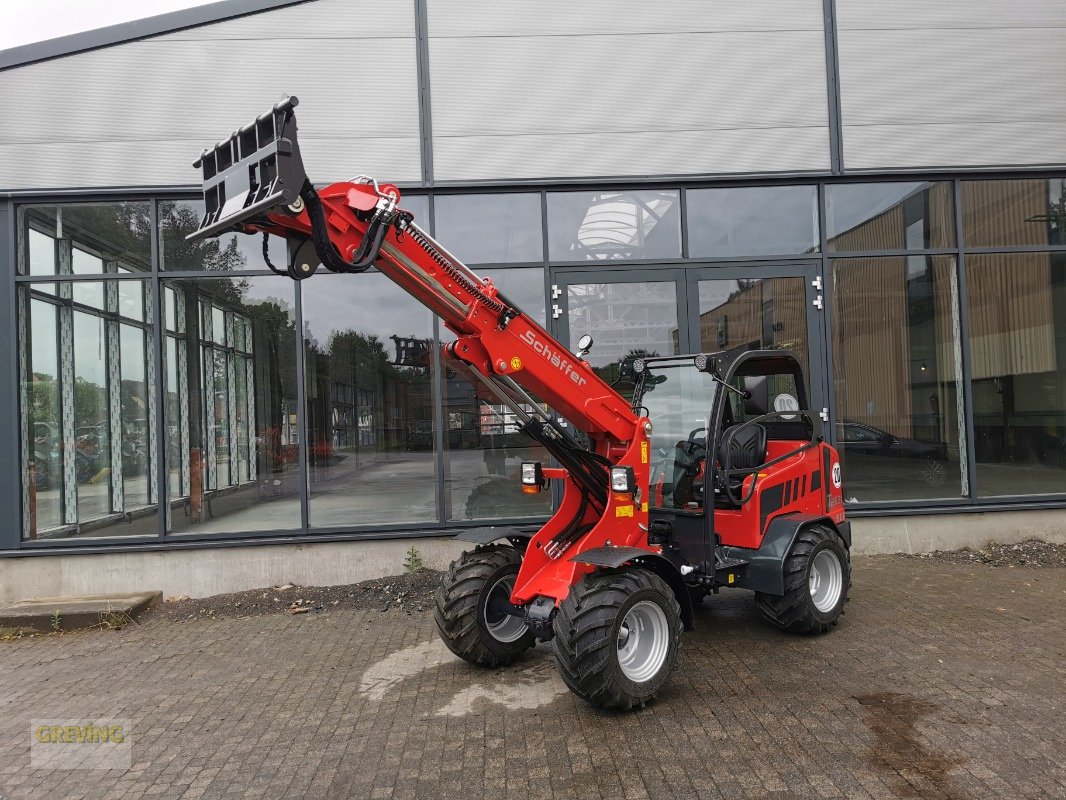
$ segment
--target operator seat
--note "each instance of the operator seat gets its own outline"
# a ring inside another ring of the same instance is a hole
[[[730,500],[722,485],[727,479],[733,495],[739,500],[743,500],[743,484],[748,475],[726,476],[724,470],[728,463],[730,469],[753,469],[765,462],[767,449],[767,429],[759,423],[735,424],[723,432],[717,455],[719,465],[722,469],[716,477],[715,506],[722,508],[738,508],[739,506]]]

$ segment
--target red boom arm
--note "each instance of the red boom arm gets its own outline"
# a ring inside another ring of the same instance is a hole
[[[438,315],[458,338],[444,348],[444,355],[507,402],[526,423],[524,430],[547,447],[563,467],[545,470],[546,477],[565,479],[566,488],[560,508],[529,544],[511,601],[524,604],[540,594],[562,601],[574,581],[576,571],[591,572],[591,567],[560,558],[609,544],[632,546],[658,552],[647,544],[648,496],[648,420],[635,414],[626,400],[600,379],[588,363],[576,356],[499,292],[489,279],[479,277],[409,220],[408,214],[402,224],[388,227],[373,266]],[[348,261],[364,249],[371,223],[368,215],[381,204],[394,206],[401,193],[392,185],[337,183],[317,192],[331,243],[341,258]],[[307,206],[297,213],[291,208],[266,213],[265,219],[244,229],[312,240],[315,228]],[[534,398],[541,400],[588,435],[593,452],[584,451],[537,405]],[[637,481],[635,494],[612,493],[609,483],[610,466],[631,466]]]

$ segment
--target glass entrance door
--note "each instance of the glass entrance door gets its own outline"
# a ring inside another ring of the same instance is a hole
[[[668,355],[689,352],[690,346],[683,270],[662,268],[642,270],[559,270],[554,274],[552,314],[556,335],[573,349],[582,336],[591,334],[594,343],[587,359],[605,381],[612,384],[618,379],[618,362],[625,357]]]
[[[738,348],[784,350],[795,356],[804,369],[808,395],[808,404],[814,411],[826,407],[827,395],[822,307],[824,300],[817,264],[791,265],[746,265],[742,267],[719,267],[688,270],[686,278],[686,293],[691,341],[696,351],[713,352]]]
[[[739,347],[787,350],[795,355],[806,372],[810,408],[820,410],[827,405],[821,282],[816,262],[783,265],[751,264],[693,268],[661,268],[598,270],[556,268],[553,272],[552,313],[556,336],[573,349],[583,334],[592,335],[594,344],[587,360],[609,384],[618,378],[618,362],[625,357],[723,351]]]

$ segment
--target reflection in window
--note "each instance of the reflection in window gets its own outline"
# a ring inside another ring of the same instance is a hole
[[[503,193],[490,195],[445,195],[436,197],[434,205],[436,238],[447,246],[460,259],[469,264],[497,264],[531,262],[541,262],[543,258],[543,244],[540,195],[535,193]]]
[[[825,190],[828,249],[832,251],[867,252],[875,251],[943,248],[955,246],[953,188],[950,182],[887,182],[881,183],[828,185]]]
[[[154,372],[150,321],[141,305],[139,317],[130,314],[120,301],[120,283],[137,284],[140,294],[148,294],[149,284],[139,281],[91,281],[78,284],[34,284],[20,288],[21,348],[23,442],[24,534],[28,539],[80,535],[153,535],[157,534],[155,468],[158,461],[155,433],[156,407],[152,385]],[[70,240],[59,239],[59,251],[71,246]]]
[[[983,181],[962,182],[963,228],[964,245],[970,247],[1066,245],[1066,178],[1046,179]]]
[[[967,255],[969,326],[978,493],[984,496],[1066,492],[1066,254],[1054,253]]]
[[[197,229],[204,211],[203,200],[183,200],[179,201],[159,201],[157,208],[159,231],[159,262],[162,269],[176,271],[230,272],[244,270],[268,270],[262,254],[262,235],[234,233],[189,242],[185,237]],[[272,263],[281,268],[288,262],[285,240],[272,235],[268,240],[268,253]]]
[[[240,279],[194,279],[169,281],[164,285],[165,355],[165,424],[168,436],[169,531],[187,533],[207,533],[298,528],[300,523],[300,439],[297,421],[296,367],[296,334],[291,281],[271,276]]]
[[[581,337],[587,334],[592,336],[594,344],[586,360],[607,383],[614,383],[618,378],[618,366],[621,359],[679,354],[680,350],[680,334],[677,315],[678,301],[674,280],[654,282],[632,282],[573,284],[567,285],[567,297],[570,346],[574,348]],[[632,386],[619,385],[622,392],[631,391]]]
[[[796,276],[770,279],[714,280],[698,281],[700,352],[717,352],[741,347],[749,349],[779,349],[791,352],[806,371],[808,365],[807,320],[804,279]]]
[[[965,449],[960,436],[963,409],[957,383],[962,361],[957,302],[958,286],[954,257],[922,257],[922,268],[916,270],[914,260],[904,257],[834,260],[834,330],[837,439],[842,460],[845,502],[954,498],[969,494],[960,464],[965,461]]]
[[[336,529],[362,526],[437,520],[432,365],[434,343],[431,313],[383,275],[371,273],[359,275],[318,274],[302,283],[309,447],[310,526]]]
[[[81,203],[23,206],[18,210],[20,235],[18,269],[20,274],[83,274],[125,271],[145,272],[151,269],[151,238],[150,207],[147,202],[118,202],[114,203]],[[72,254],[69,243],[76,243],[77,251]]]
[[[549,257],[552,262],[628,259],[677,259],[681,254],[679,191],[579,192],[549,193],[547,197]]]
[[[818,249],[817,194],[815,186],[775,186],[690,190],[686,194],[689,256],[718,258],[762,255],[815,253]]]
[[[489,519],[545,516],[550,510],[550,493],[526,494],[521,491],[519,476],[521,461],[538,461],[548,465],[549,457],[542,447],[519,431],[520,423],[512,410],[498,403],[498,399],[445,364],[442,390],[445,420],[445,480],[448,515],[449,519]],[[498,270],[489,274],[496,286],[512,301],[541,325],[545,325],[544,302],[544,271],[538,268]],[[441,337],[447,342],[455,337],[444,328]]]

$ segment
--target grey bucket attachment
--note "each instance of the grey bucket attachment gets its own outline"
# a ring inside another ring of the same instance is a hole
[[[193,166],[201,168],[205,213],[197,230],[188,236],[189,240],[216,235],[227,230],[240,230],[242,225],[263,217],[267,211],[282,210],[289,206],[302,207],[300,192],[307,180],[296,136],[297,128],[294,111],[299,99],[293,96],[280,101],[272,109],[212,148],[204,151]]]

